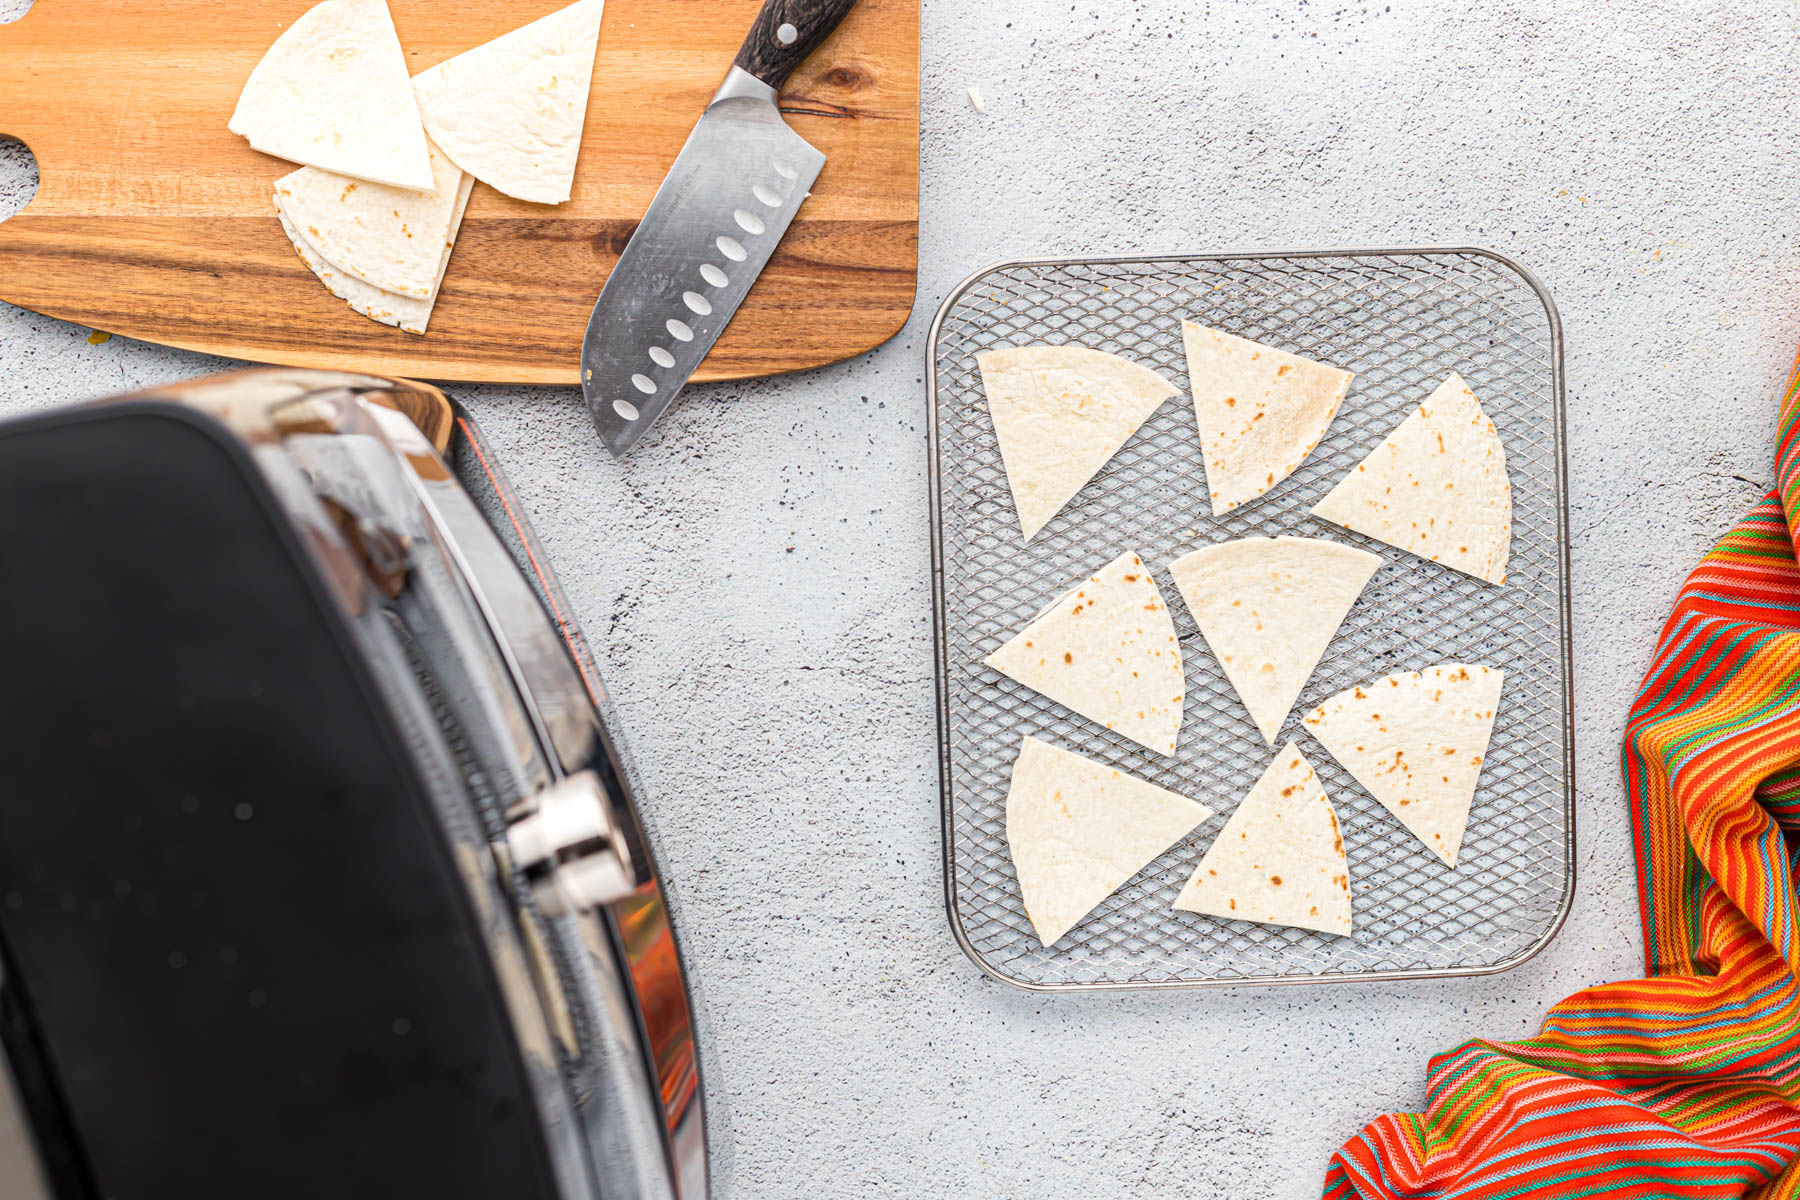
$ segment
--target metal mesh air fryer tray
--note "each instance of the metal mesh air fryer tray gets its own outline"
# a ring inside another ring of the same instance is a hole
[[[1573,895],[1573,797],[1560,322],[1547,292],[1519,265],[1483,249],[1419,249],[1008,262],[979,271],[948,297],[934,322],[928,364],[944,868],[951,924],[969,957],[996,979],[1029,989],[1060,990],[1443,976],[1497,972],[1531,957],[1556,933]],[[1385,560],[1336,636],[1284,726],[1317,769],[1345,829],[1356,929],[1348,938],[1170,911],[1176,892],[1272,755],[1198,633],[1165,570],[1170,560],[1199,546],[1241,536],[1289,534],[1331,538],[1369,548]],[[1508,583],[1499,589],[1311,517],[1308,510],[1453,369],[1475,390],[1505,443],[1515,509]],[[1219,813],[1122,887],[1052,948],[1040,947],[1025,915],[1004,835],[1004,799],[1021,737],[1032,733],[1203,802]],[[1505,688],[1457,869],[1447,868],[1304,733],[1299,716],[1343,687],[1454,658],[1504,667]],[[982,665],[982,659],[1074,581],[1129,548],[1154,569],[1183,643],[1188,698],[1176,758],[1153,754]],[[1023,545],[974,359],[988,348],[1068,342],[1117,353],[1158,370],[1181,388],[1028,545]],[[1295,473],[1265,496],[1217,519],[1210,516],[1179,331],[1183,317],[1353,370],[1357,378],[1323,441]]]

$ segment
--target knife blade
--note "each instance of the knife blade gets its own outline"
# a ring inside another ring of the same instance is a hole
[[[827,159],[786,124],[777,108],[778,91],[789,75],[841,21],[857,0],[766,0],[724,81],[687,140],[607,280],[591,314],[582,345],[583,397],[605,445],[615,458],[629,451],[673,402],[729,322],[787,230]]]

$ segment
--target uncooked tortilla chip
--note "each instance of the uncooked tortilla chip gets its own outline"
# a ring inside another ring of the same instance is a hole
[[[1327,540],[1284,537],[1239,539],[1198,549],[1170,563],[1169,571],[1207,643],[1267,741],[1272,746],[1287,715],[1344,618],[1381,562],[1379,555]]]
[[[436,290],[428,300],[396,295],[339,272],[305,237],[278,206],[278,216],[299,257],[333,295],[345,301],[354,309],[370,318],[415,334],[424,334],[437,299]],[[441,282],[474,180],[464,174],[458,189],[458,200],[446,238],[438,278]]]
[[[1495,427],[1460,376],[1453,373],[1312,510],[1315,515],[1494,584],[1504,584],[1510,551],[1512,504],[1504,447]]]
[[[1298,927],[1347,936],[1352,932],[1352,909],[1346,854],[1335,811],[1309,763],[1292,741],[1285,744],[1230,818],[1175,901],[1173,908],[1225,918]]]
[[[1130,775],[1031,737],[1025,737],[1014,765],[1006,805],[1006,834],[1027,914],[1045,947],[1053,944],[1124,883],[1213,814],[1209,808]]]
[[[1126,552],[1067,592],[985,660],[986,664],[1077,712],[1162,754],[1173,755],[1182,716],[1185,690],[1180,649],[1168,609],[1151,574],[1136,554]]]
[[[420,299],[431,299],[440,283],[447,245],[454,240],[450,227],[464,196],[464,173],[432,145],[429,150],[434,182],[433,191],[421,192],[364,182],[311,167],[302,168],[275,181],[276,206],[324,258],[343,273],[388,293]]]
[[[428,69],[416,77],[419,107],[428,133],[458,166],[504,194],[529,202],[555,204],[570,198],[587,105],[603,10],[602,0],[579,1]]]
[[[361,180],[424,191],[433,189],[433,176],[418,109],[400,45],[385,0],[324,0],[297,19],[273,44],[251,73],[228,125],[232,132],[242,135],[259,151]]]
[[[1177,394],[1177,389],[1158,373],[1112,354],[1077,346],[1031,346],[995,350],[976,357],[1023,536],[1028,542],[1097,472],[1163,401]]]
[[[1183,321],[1183,339],[1213,515],[1217,516],[1260,496],[1291,474],[1322,439],[1353,379],[1352,373],[1188,321]]]
[[[1472,800],[1487,751],[1504,678],[1502,669],[1446,662],[1417,673],[1398,674],[1339,693],[1304,719],[1316,738],[1378,800],[1452,868],[1456,865]]]

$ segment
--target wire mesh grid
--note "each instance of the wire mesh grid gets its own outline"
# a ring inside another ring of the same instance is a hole
[[[941,306],[929,348],[935,596],[946,896],[957,937],[976,964],[1006,983],[1047,990],[1289,982],[1476,974],[1512,967],[1540,949],[1559,927],[1573,893],[1573,812],[1560,327],[1547,293],[1519,266],[1484,250],[1243,254],[1174,258],[1000,263],[973,276]],[[1177,597],[1166,564],[1194,548],[1231,538],[1283,534],[1329,538],[1369,548],[1384,560],[1315,670],[1279,737],[1297,739],[1333,801],[1345,834],[1356,928],[1349,938],[1173,911],[1170,904],[1207,846],[1273,756]],[[1312,517],[1309,509],[1454,369],[1475,391],[1504,441],[1515,507],[1507,585],[1497,588]],[[1041,947],[1025,915],[1004,833],[1005,796],[1021,738],[1033,734],[1208,804],[1218,814],[1130,880],[1053,947]],[[1457,868],[1446,867],[1305,733],[1299,717],[1342,688],[1451,659],[1504,668],[1506,685]],[[1183,643],[1187,697],[1176,757],[1164,759],[981,664],[984,658],[1074,582],[1127,549],[1153,567]],[[1022,541],[974,356],[1002,346],[1069,343],[1106,350],[1156,369],[1181,388],[1028,545]],[[1355,371],[1356,378],[1327,435],[1297,471],[1262,498],[1215,519],[1209,512],[1180,335],[1183,317]]]

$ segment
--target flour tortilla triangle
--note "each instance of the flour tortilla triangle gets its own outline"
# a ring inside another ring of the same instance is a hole
[[[425,334],[437,297],[418,299],[385,291],[341,272],[321,254],[278,206],[278,216],[299,257],[333,295],[347,302],[353,309],[374,320],[416,334]],[[458,200],[446,237],[438,277],[440,284],[473,183],[473,177],[463,175],[458,190]]]
[[[385,0],[325,0],[299,17],[273,44],[250,74],[229,123],[230,131],[242,135],[259,151],[361,180],[422,191],[432,190],[433,176],[420,117],[406,64]]]
[[[359,181],[312,167],[300,168],[275,182],[276,206],[328,262],[343,274],[395,295],[424,300],[433,298],[442,277],[447,248],[454,239],[453,222],[460,219],[459,206],[466,201],[465,174],[432,145],[429,149],[434,190],[421,192]]]
[[[579,1],[425,70],[417,78],[419,107],[428,133],[459,167],[508,196],[535,203],[558,204],[570,198],[588,100],[603,10],[602,0]]]
[[[1417,673],[1398,674],[1339,693],[1304,719],[1316,738],[1371,794],[1452,868],[1456,865],[1480,771],[1487,752],[1504,678],[1502,669],[1446,662]]]
[[[1333,807],[1311,767],[1294,743],[1287,742],[1234,812],[1175,901],[1173,908],[1225,918],[1298,927],[1339,935],[1352,933],[1352,905],[1344,843]]]
[[[1077,346],[1028,346],[991,351],[976,358],[1024,538],[1027,542],[1084,486],[1163,401],[1177,394],[1177,389],[1158,373],[1112,354]]]
[[[1323,438],[1353,379],[1352,373],[1189,321],[1183,321],[1183,339],[1212,508],[1215,517],[1260,496],[1289,476]]]
[[[1351,607],[1381,562],[1379,555],[1335,542],[1293,537],[1238,539],[1201,548],[1170,563],[1169,572],[1208,645],[1268,743],[1273,746],[1286,717]]]
[[[1185,691],[1181,654],[1172,619],[1156,583],[1138,556],[1128,551],[1062,595],[1028,625],[986,659],[984,663],[1081,714],[1161,754],[1173,755],[1182,717]]]
[[[1006,805],[1006,834],[1028,917],[1045,947],[1057,941],[1118,888],[1213,814],[1210,808],[1103,764],[1026,736],[1014,765]]]
[[[1461,377],[1454,372],[1312,510],[1315,515],[1497,585],[1504,584],[1510,551],[1512,504],[1504,447],[1495,427]]]

